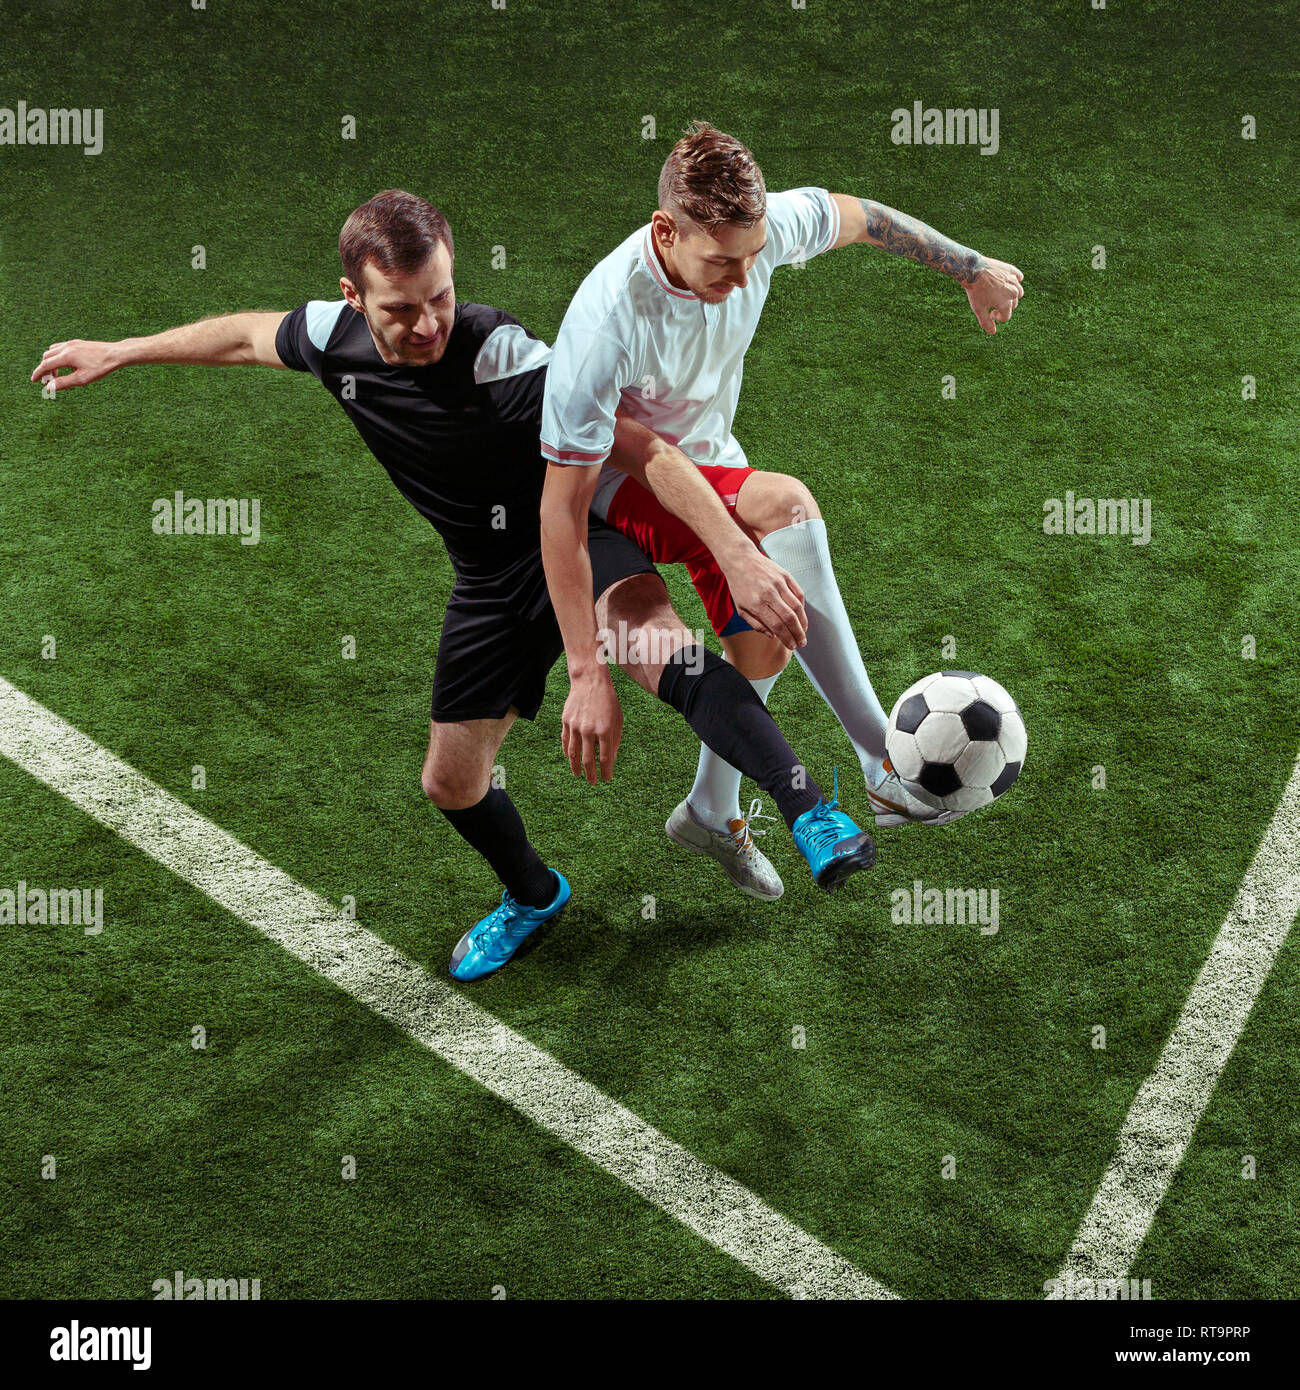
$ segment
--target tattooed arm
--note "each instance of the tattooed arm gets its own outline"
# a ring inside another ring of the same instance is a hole
[[[832,194],[840,213],[840,231],[836,246],[864,242],[942,272],[963,286],[978,321],[988,334],[996,333],[996,324],[1007,322],[1023,293],[1022,274],[1015,266],[985,256],[952,240],[917,219],[872,200]]]

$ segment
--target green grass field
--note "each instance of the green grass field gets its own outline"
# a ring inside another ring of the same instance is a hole
[[[1296,6],[874,4],[640,0],[443,0],[431,4],[135,6],[60,0],[5,18],[0,105],[102,107],[105,148],[0,147],[0,674],[294,877],[442,978],[453,943],[500,891],[418,790],[439,621],[452,579],[447,557],[313,379],[252,369],[139,368],[48,402],[27,378],[51,341],[131,337],[217,313],[337,297],[337,231],[350,208],[387,186],[430,196],[455,228],[458,296],[502,306],[549,340],[583,274],[650,213],[661,160],[688,119],[703,116],[750,144],[772,189],[812,184],[882,200],[1024,270],[1027,295],[1010,326],[985,339],[956,286],[897,258],[854,247],[778,275],[748,365],[737,433],[757,466],[799,474],[819,497],[867,665],[887,707],[914,678],[948,665],[988,671],[1017,696],[1031,736],[1025,775],[1002,803],[946,829],[880,831],[880,864],[833,897],[817,893],[781,825],[763,843],[788,884],[780,904],[753,903],[665,839],[662,822],[691,781],[697,748],[673,713],[620,679],[628,725],[614,783],[593,789],[572,780],[559,754],[562,663],[536,725],[519,724],[502,751],[505,779],[538,845],[573,881],[574,904],[529,956],[469,993],[475,1002],[905,1298],[1038,1298],[1070,1247],[1137,1089],[1152,1070],[1281,797],[1300,743],[1295,331],[1297,139],[1284,91]],[[415,1043],[10,762],[0,758],[0,885],[102,886],[106,930],[8,925],[3,969],[0,1296],[136,1298],[171,1271],[261,1279],[262,1297],[773,1297],[778,1291]],[[1285,943],[1133,1268],[1159,1298],[1294,1297],[1300,1250],[1300,952]],[[822,781],[838,763],[846,809],[869,815],[850,744],[793,665],[770,707]],[[261,499],[262,542],[153,535],[151,503],[175,492]],[[1000,151],[890,143],[890,111],[913,104],[999,109]],[[913,883],[999,889],[1001,930],[892,923],[889,893]],[[1065,495],[1150,498],[1153,540],[1043,534],[1043,502]],[[705,625],[683,571],[664,570],[683,616]]]

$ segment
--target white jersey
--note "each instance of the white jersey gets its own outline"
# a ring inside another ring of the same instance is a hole
[[[732,290],[720,303],[710,304],[670,283],[652,245],[649,225],[634,233],[587,275],[567,310],[548,364],[540,447],[548,461],[603,467],[591,509],[604,518],[611,497],[627,476],[605,463],[613,444],[616,411],[621,408],[702,464],[748,467],[746,455],[732,432],[746,352],[755,333],[775,267],[804,261],[833,247],[839,235],[839,209],[826,189],[806,188],[769,195],[767,202],[767,241],[750,271],[746,288]]]

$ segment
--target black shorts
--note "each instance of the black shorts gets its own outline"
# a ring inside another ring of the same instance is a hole
[[[505,569],[483,577],[458,577],[451,593],[441,631],[433,687],[432,720],[443,723],[503,717],[513,705],[525,719],[534,719],[544,699],[547,674],[565,647],[547,590],[540,549],[523,555]],[[594,599],[619,580],[641,573],[657,573],[654,565],[636,543],[592,514],[588,519],[588,548],[592,566]]]

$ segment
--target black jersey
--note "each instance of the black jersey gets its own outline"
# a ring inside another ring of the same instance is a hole
[[[540,547],[539,511],[545,471],[538,440],[549,348],[505,312],[480,304],[458,303],[444,355],[436,364],[420,367],[386,364],[379,355],[363,315],[342,302],[313,301],[289,313],[278,330],[275,349],[285,366],[311,372],[333,394],[400,491],[440,532],[456,572],[463,578],[498,574]]]

